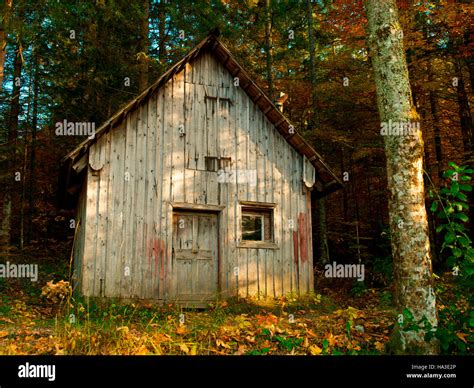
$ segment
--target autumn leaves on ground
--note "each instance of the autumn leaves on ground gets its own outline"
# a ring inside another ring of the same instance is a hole
[[[314,295],[302,297],[289,297],[276,300],[235,299],[219,302],[201,310],[183,309],[173,305],[157,306],[141,303],[127,305],[112,301],[96,303],[74,299],[61,301],[61,297],[67,290],[59,274],[67,275],[68,268],[57,268],[57,258],[43,258],[38,282],[34,283],[25,279],[2,279],[0,286],[0,354],[54,354],[59,355],[82,354],[226,355],[299,355],[382,354],[396,316],[390,305],[389,291],[378,289],[368,289],[355,293],[350,284],[339,283],[332,287],[323,281]],[[11,252],[7,258],[12,262],[21,260],[21,256]]]

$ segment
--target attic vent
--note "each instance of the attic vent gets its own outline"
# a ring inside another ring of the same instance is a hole
[[[231,158],[229,157],[224,157],[206,156],[205,159],[205,167],[206,171],[214,171],[216,172],[220,170],[226,170],[230,167],[231,163]]]

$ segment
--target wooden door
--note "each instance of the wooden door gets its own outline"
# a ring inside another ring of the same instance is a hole
[[[218,227],[216,214],[208,213],[175,212],[173,216],[173,282],[171,286],[176,301],[205,302],[213,300],[217,297],[218,285]]]

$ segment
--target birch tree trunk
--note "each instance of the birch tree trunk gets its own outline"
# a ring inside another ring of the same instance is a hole
[[[392,252],[394,263],[395,301],[400,313],[406,308],[411,312],[415,321],[425,318],[433,328],[437,326],[436,300],[432,285],[431,259],[427,217],[424,200],[423,165],[423,144],[420,128],[416,128],[409,133],[383,132],[387,164],[387,175],[389,194],[389,208]],[[416,123],[419,119],[413,104],[403,43],[403,32],[399,23],[396,0],[366,0],[369,34],[369,45],[377,92],[377,103],[382,125],[390,123]],[[423,339],[427,328],[421,324],[421,329],[417,332],[413,330],[407,331],[402,330],[400,325],[396,325],[389,346],[389,351],[399,354],[436,354],[439,346],[435,340],[427,342]]]

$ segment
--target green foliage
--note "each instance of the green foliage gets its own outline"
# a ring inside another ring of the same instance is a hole
[[[329,341],[326,339],[325,338],[322,342],[322,354],[327,354],[329,346]]]
[[[384,226],[380,235],[380,238],[376,240],[376,245],[377,253],[375,257],[372,262],[372,272],[375,277],[380,280],[382,284],[386,285],[390,284],[393,280],[393,260],[391,250],[390,230],[388,226]]]
[[[275,340],[278,341],[281,347],[290,352],[295,348],[301,345],[303,341],[303,339],[299,338],[287,338],[280,336],[274,336]]]
[[[250,351],[245,354],[247,355],[265,355],[269,353],[270,351],[270,349],[268,348],[265,348],[261,349],[255,349]]]
[[[449,251],[446,263],[457,280],[453,291],[454,297],[439,309],[439,323],[436,330],[428,331],[426,335],[427,340],[436,337],[439,341],[442,352],[449,354],[465,354],[471,351],[470,345],[474,340],[472,332],[474,325],[474,314],[471,310],[467,315],[468,306],[472,306],[473,302],[472,290],[473,286],[474,260],[474,250],[469,230],[466,225],[469,220],[468,214],[469,208],[468,195],[472,190],[471,181],[474,170],[466,166],[457,166],[454,162],[449,162],[450,169],[443,174],[444,178],[449,179],[449,184],[436,193],[430,192],[430,196],[434,199],[430,210],[436,214],[441,223],[435,230],[443,236],[441,251]]]
[[[470,354],[472,351],[472,343],[474,343],[474,337],[472,330],[474,327],[474,312],[472,311],[468,314],[460,309],[455,303],[452,302],[439,311],[439,327],[434,331],[429,331],[425,337],[426,340],[430,340],[433,336],[439,340],[442,353],[449,354]]]
[[[355,280],[351,289],[350,293],[353,295],[358,297],[363,295],[367,290],[367,287],[365,283],[366,282]]]
[[[383,306],[391,306],[393,303],[393,296],[391,292],[389,291],[383,291],[380,298],[380,304]]]
[[[402,315],[401,319],[399,319],[399,326],[402,331],[413,331],[417,332],[419,331],[421,327],[421,323],[427,321],[423,318],[422,321],[418,322],[414,320],[414,316],[408,308],[405,308],[402,313],[401,315]]]
[[[474,171],[466,166],[458,166],[451,161],[448,166],[452,167],[443,174],[444,178],[450,179],[449,185],[434,194],[431,190],[430,195],[434,199],[430,210],[436,214],[441,223],[437,226],[436,231],[443,236],[443,240],[441,251],[448,251],[449,255],[446,262],[449,267],[453,269],[453,274],[460,277],[464,281],[472,284],[472,276],[474,272],[474,250],[468,229],[465,224],[469,221],[468,213],[469,209],[469,205],[467,193],[472,192],[472,187],[469,183],[472,178],[472,174]]]

